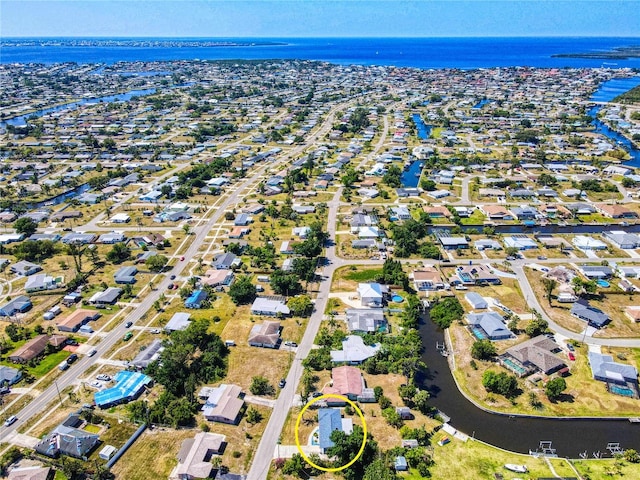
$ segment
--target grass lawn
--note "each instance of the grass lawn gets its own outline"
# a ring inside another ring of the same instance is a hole
[[[629,399],[621,396],[610,394],[606,391],[604,383],[594,380],[588,363],[586,346],[576,347],[576,361],[570,361],[565,354],[559,354],[570,369],[571,374],[565,378],[568,387],[560,401],[552,402],[547,399],[542,382],[533,383],[526,379],[519,379],[518,383],[523,393],[514,399],[513,403],[501,395],[487,393],[482,384],[482,374],[489,369],[498,372],[512,373],[503,367],[490,362],[484,362],[476,360],[477,370],[472,368],[470,351],[474,340],[464,327],[454,324],[450,329],[456,363],[455,377],[462,389],[479,403],[488,408],[503,412],[539,415],[576,416],[594,416],[605,415],[636,416],[640,410],[640,400]],[[499,353],[503,352],[509,347],[524,340],[526,336],[522,335],[518,339],[495,343]],[[528,398],[533,392],[542,405],[538,408],[532,407]],[[629,352],[622,358],[632,358],[633,353]]]
[[[598,288],[599,295],[590,295],[589,304],[607,313],[611,317],[611,322],[597,332],[596,336],[610,338],[622,337],[627,338],[640,336],[640,323],[632,322],[624,313],[625,307],[633,305],[637,305],[640,300],[635,294],[613,293],[621,291],[613,280],[610,288]],[[542,273],[526,268],[525,273],[540,303],[548,315],[561,325],[575,332],[582,332],[586,323],[570,315],[571,304],[560,303],[553,299],[550,306],[546,298],[542,284]],[[558,288],[555,292],[557,295]]]
[[[41,377],[53,369],[70,355],[70,352],[63,350],[59,351],[51,354],[43,358],[37,366],[33,368],[28,368],[28,371],[37,378]]]
[[[102,429],[100,426],[91,424],[87,424],[83,429],[88,432],[91,433],[99,433]]]
[[[338,268],[334,273],[331,290],[334,292],[356,291],[358,287],[358,283],[369,281],[364,279],[372,279],[382,271],[378,266],[360,266],[350,266]]]
[[[352,281],[362,283],[375,281],[376,278],[382,274],[382,269],[377,269],[373,268],[375,269],[350,271],[344,275],[344,279]]]

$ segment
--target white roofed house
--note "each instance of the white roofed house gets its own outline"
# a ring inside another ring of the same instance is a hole
[[[347,327],[350,332],[361,332],[365,333],[388,332],[388,323],[382,310],[376,309],[362,308],[364,309],[347,309],[345,313],[346,315],[346,319]]]
[[[362,337],[357,335],[348,335],[342,342],[342,350],[334,350],[330,351],[331,360],[335,363],[347,363],[353,365],[360,364],[369,358],[374,356],[380,350],[381,346],[379,343],[371,345],[366,345]]]
[[[360,283],[358,287],[357,292],[363,307],[383,307],[384,293],[388,292],[388,287],[382,285],[378,283]]]
[[[290,310],[287,306],[283,298],[277,298],[257,297],[254,301],[251,308],[251,313],[255,315],[278,316],[285,316],[290,314]]]
[[[28,277],[24,287],[26,292],[32,292],[39,291],[56,288],[57,286],[54,278],[46,274],[37,274]]]
[[[206,404],[202,407],[203,415],[207,420],[217,422],[231,424],[237,424],[241,409],[244,405],[244,401],[240,398],[242,393],[240,387],[236,385],[222,384],[216,388],[206,387],[202,388],[199,394],[200,398],[206,399]]]

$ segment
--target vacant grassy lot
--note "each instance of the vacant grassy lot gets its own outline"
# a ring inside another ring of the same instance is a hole
[[[640,304],[640,296],[636,294],[623,294],[617,286],[617,282],[612,280],[609,288],[598,288],[598,295],[591,295],[588,300],[591,305],[600,309],[610,316],[611,322],[604,328],[597,332],[596,336],[609,338],[622,337],[640,337],[640,323],[632,322],[624,313],[624,309],[628,306]],[[570,315],[571,304],[559,303],[553,299],[550,305],[547,300],[542,285],[542,273],[526,268],[525,273],[541,305],[549,316],[561,325],[575,332],[582,332],[585,327],[585,322]],[[554,295],[558,293],[556,288]]]
[[[375,276],[381,273],[381,268],[376,266],[349,266],[340,268],[335,271],[332,283],[332,291],[337,292],[341,292],[350,291],[355,293],[359,285],[357,284],[372,281]]]
[[[593,379],[587,357],[587,350],[585,346],[576,348],[576,361],[570,361],[564,354],[560,355],[570,369],[571,374],[565,378],[568,387],[559,401],[553,403],[546,398],[543,382],[533,383],[526,379],[518,379],[522,393],[512,402],[500,395],[488,393],[482,385],[482,375],[488,369],[512,373],[503,367],[493,363],[476,360],[477,370],[471,367],[471,347],[474,341],[464,327],[454,324],[450,330],[454,348],[456,367],[454,374],[461,388],[477,402],[488,408],[502,412],[565,416],[597,416],[602,415],[637,416],[640,411],[640,401],[608,393],[603,383]],[[521,335],[519,340],[506,342],[494,342],[500,353],[504,352],[508,347],[525,339],[527,336]],[[529,394],[535,394],[541,406],[537,407],[532,406],[529,398]]]

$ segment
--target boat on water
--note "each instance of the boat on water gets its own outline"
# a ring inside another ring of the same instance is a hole
[[[514,472],[521,473],[526,473],[528,468],[524,465],[510,464],[505,464],[504,467],[509,470]]]

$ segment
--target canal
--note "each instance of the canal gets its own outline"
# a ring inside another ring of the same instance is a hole
[[[444,333],[426,317],[420,327],[420,332],[424,348],[422,358],[429,368],[417,379],[419,384],[431,394],[430,404],[451,418],[450,425],[462,432],[495,446],[507,450],[526,454],[539,448],[541,442],[552,442],[551,446],[559,457],[579,458],[582,453],[593,459],[595,451],[604,457],[612,456],[606,448],[609,443],[619,443],[622,449],[632,448],[640,452],[640,424],[634,424],[625,419],[561,419],[521,417],[489,413],[477,407],[461,394],[453,378],[447,359],[438,352],[435,345],[444,341]]]

